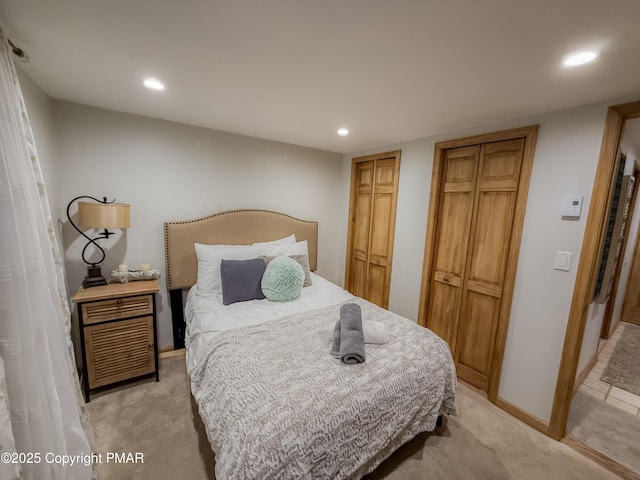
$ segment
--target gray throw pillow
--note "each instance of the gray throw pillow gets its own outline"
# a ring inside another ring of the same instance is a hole
[[[264,299],[265,297],[261,288],[261,282],[266,266],[264,261],[259,258],[245,260],[222,260],[220,267],[222,292],[224,305],[229,305],[233,303],[257,299]]]
[[[299,263],[302,267],[305,275],[303,287],[307,287],[312,285],[312,281],[310,271],[308,256],[303,254],[297,254],[295,255],[289,255],[289,257]],[[273,258],[276,258],[272,256],[260,256],[259,258],[264,260],[265,265],[268,265]]]

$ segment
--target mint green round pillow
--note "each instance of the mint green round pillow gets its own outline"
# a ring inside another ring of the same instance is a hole
[[[264,295],[269,301],[276,302],[284,302],[297,299],[300,295],[304,283],[305,275],[303,268],[298,262],[287,256],[277,256],[270,261],[266,268],[261,281],[261,288]]]

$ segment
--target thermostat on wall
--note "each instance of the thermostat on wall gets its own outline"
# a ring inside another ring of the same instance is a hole
[[[583,197],[582,195],[576,195],[568,194],[563,197],[562,213],[562,217],[579,218],[581,214],[581,212]]]

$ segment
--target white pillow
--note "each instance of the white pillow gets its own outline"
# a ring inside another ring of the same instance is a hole
[[[260,255],[267,256],[277,256],[304,255],[308,255],[308,242],[306,240],[298,242],[284,245],[265,245],[261,246]]]
[[[208,245],[195,243],[195,249],[198,261],[197,282],[197,294],[201,295],[212,294],[222,294],[220,266],[223,259],[232,260],[246,260],[259,257],[261,246],[247,245]]]
[[[292,234],[288,236],[283,238],[271,241],[261,242],[256,242],[251,245],[256,246],[258,245],[260,246],[283,245],[292,244],[296,242],[296,239],[295,234]]]

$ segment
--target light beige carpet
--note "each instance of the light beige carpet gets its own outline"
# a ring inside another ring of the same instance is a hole
[[[403,446],[366,478],[396,480],[441,479],[487,480],[516,479],[557,480],[568,479],[583,480],[616,479],[619,478],[561,443],[552,440],[505,413],[471,390],[461,385],[458,389],[458,417],[449,417],[444,435],[423,434]],[[88,405],[95,438],[94,452],[140,452],[144,454],[144,464],[99,464],[97,471],[99,480],[175,479],[192,480],[214,479],[213,471],[214,461],[204,430],[191,397],[183,357],[161,360],[160,381],[146,380],[94,395]]]

